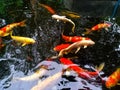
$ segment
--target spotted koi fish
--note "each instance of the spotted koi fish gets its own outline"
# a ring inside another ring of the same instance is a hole
[[[83,34],[88,34],[92,32],[93,31],[97,31],[104,28],[105,28],[107,31],[109,26],[110,28],[111,24],[107,23],[101,23],[99,24],[98,24],[94,26],[90,29],[86,29],[87,31]]]
[[[106,81],[105,84],[107,88],[111,88],[115,86],[116,85],[120,85],[118,82],[120,81],[120,68],[119,68],[109,76]]]
[[[67,36],[63,34],[62,33],[62,38],[67,42],[75,42],[83,40],[90,40],[90,38],[78,36],[72,36],[74,37],[70,36]]]
[[[8,36],[13,29],[14,28],[19,26],[23,27],[26,26],[25,22],[27,21],[25,20],[22,21],[17,23],[14,23],[7,25],[4,27],[0,29],[0,37],[3,37]]]
[[[93,77],[98,76],[100,71],[103,69],[104,65],[104,63],[99,64],[101,65],[95,70],[97,71],[89,71],[80,67],[76,64],[73,63],[70,59],[62,57],[61,59],[60,57],[60,62],[65,65],[69,65],[68,69],[69,68],[73,70],[77,73],[79,77],[86,79],[91,79]]]

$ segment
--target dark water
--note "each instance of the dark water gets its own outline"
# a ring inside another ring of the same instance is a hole
[[[100,74],[103,79],[105,79],[114,71],[120,66],[120,27],[117,23],[118,19],[117,18],[111,19],[108,17],[103,17],[83,16],[79,19],[71,19],[75,22],[76,26],[75,29],[75,33],[72,33],[71,30],[72,25],[69,23],[58,22],[55,20],[51,19],[51,14],[42,8],[40,8],[34,12],[29,8],[27,4],[26,3],[26,7],[24,7],[23,11],[17,13],[18,11],[13,12],[9,17],[15,16],[13,19],[9,18],[9,21],[7,18],[1,19],[0,27],[1,25],[1,27],[13,21],[20,21],[26,19],[27,19],[26,26],[27,27],[18,27],[14,29],[14,35],[18,35],[30,37],[35,39],[36,43],[32,45],[28,45],[24,47],[20,46],[16,42],[12,41],[10,37],[9,36],[2,38],[5,45],[6,46],[1,49],[0,50],[0,90],[29,90],[43,80],[49,76],[51,76],[61,70],[63,66],[62,66],[57,58],[55,61],[48,62],[46,58],[59,54],[57,52],[53,51],[54,46],[65,42],[62,40],[61,35],[62,30],[64,29],[64,34],[69,35],[77,35],[82,36],[82,33],[85,32],[85,28],[89,28],[101,22],[106,21],[112,24],[112,25],[109,29],[109,31],[105,31],[104,29],[98,32],[94,32],[93,34],[87,35],[85,36],[91,38],[94,42],[95,40],[95,45],[87,48],[85,49],[81,49],[77,54],[73,55],[67,55],[71,57],[77,56],[78,58],[73,61],[75,63],[79,65],[84,68],[90,69],[90,67],[94,67],[93,68],[97,65],[97,66],[103,62],[105,62],[105,66],[101,73]],[[77,74],[72,71],[69,71],[70,75],[67,76],[65,75],[61,78],[53,85],[51,85],[51,89],[46,88],[45,90],[107,90],[107,89],[104,84],[98,79],[93,77],[93,81],[89,81],[81,78],[77,76]],[[41,77],[34,80],[26,81],[22,81],[15,78],[26,77],[24,76],[29,76],[35,73],[33,69],[37,67],[37,65],[48,65],[48,69],[45,74],[41,76]],[[120,86],[116,86],[111,89],[112,90],[116,90],[120,88]]]

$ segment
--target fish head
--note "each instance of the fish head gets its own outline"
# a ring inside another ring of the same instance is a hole
[[[67,16],[60,16],[56,14],[55,14],[51,16],[53,17],[51,18],[55,19],[60,20],[65,18]]]
[[[91,40],[82,40],[81,43],[83,46],[90,46],[95,44],[95,42]]]

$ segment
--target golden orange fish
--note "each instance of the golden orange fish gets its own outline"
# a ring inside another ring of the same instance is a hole
[[[14,23],[7,25],[4,27],[0,29],[0,37],[3,37],[8,36],[13,29],[14,28],[18,26],[24,27],[25,25],[26,27],[25,21],[27,20],[23,20],[23,21],[16,23]]]

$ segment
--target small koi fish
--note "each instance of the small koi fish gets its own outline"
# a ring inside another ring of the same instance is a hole
[[[54,47],[54,51],[61,51],[63,49],[67,48],[67,47],[71,45],[69,44],[59,44],[61,45],[56,45],[58,46]]]
[[[0,37],[4,37],[9,35],[13,28],[18,27],[16,26],[21,26],[22,27],[26,26],[25,22],[27,21],[25,20],[22,21],[17,23],[14,23],[7,25],[4,27],[0,29]]]
[[[69,11],[65,10],[67,11],[62,11],[61,14],[67,16],[71,18],[75,18],[76,19],[80,18],[80,14],[79,16],[78,13],[73,12]]]
[[[92,32],[93,31],[97,31],[104,28],[105,28],[107,31],[109,26],[110,28],[111,24],[107,23],[101,23],[99,24],[98,24],[94,26],[90,29],[86,29],[87,31],[83,34],[88,34]]]
[[[119,68],[109,76],[106,81],[105,84],[107,88],[111,88],[115,86],[116,85],[120,85],[118,82],[120,81],[120,68]]]
[[[54,85],[60,80],[63,73],[63,71],[59,71],[58,73],[54,74],[54,75],[49,77],[43,81],[39,83],[33,87],[32,88],[31,90],[51,90]],[[49,87],[48,88],[48,86],[49,86]]]
[[[58,57],[62,57],[63,55],[68,53],[72,51],[72,50],[77,48],[76,52],[74,53],[77,53],[83,45],[85,49],[86,48],[88,47],[86,46],[90,46],[95,44],[95,42],[91,40],[81,40],[83,41],[79,41],[75,42],[66,48],[61,50],[58,55]]]
[[[34,73],[28,76],[20,78],[15,78],[13,79],[24,81],[32,81],[38,79],[44,75],[47,71],[47,66],[41,66],[39,70],[38,70]]]
[[[22,47],[23,46],[30,44],[34,44],[35,42],[35,40],[31,38],[27,37],[16,36],[12,36],[12,31],[11,34],[11,38],[16,41],[22,43]]]
[[[74,37],[70,36],[67,36],[63,34],[62,33],[62,38],[67,42],[75,42],[83,40],[90,40],[90,38],[83,37],[79,36],[72,36]]]
[[[52,10],[54,9],[49,6],[44,4],[40,4],[40,3],[38,4],[48,10],[51,14],[55,14],[55,10]]]
[[[104,63],[100,64],[100,65],[97,70],[96,68],[96,71],[89,71],[84,69],[73,63],[70,59],[62,57],[61,59],[60,57],[60,62],[65,65],[69,65],[68,69],[74,70],[79,76],[80,77],[86,79],[91,79],[91,78],[96,76],[100,74],[98,73],[103,69],[104,65]]]
[[[72,31],[73,33],[75,28],[75,23],[70,19],[66,18],[66,16],[60,16],[56,14],[55,14],[51,16],[53,17],[52,18],[57,20],[58,22],[60,20],[66,22],[71,22],[69,23],[73,24]]]

